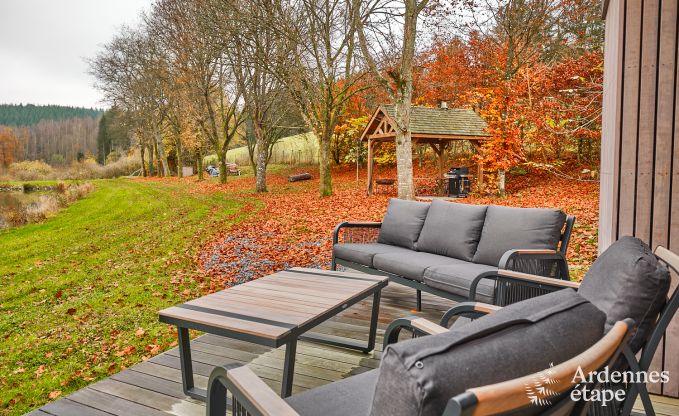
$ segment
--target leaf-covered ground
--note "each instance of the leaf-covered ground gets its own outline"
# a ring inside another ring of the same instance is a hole
[[[158,322],[156,311],[206,292],[208,283],[204,273],[197,270],[193,258],[208,236],[239,219],[241,203],[220,194],[190,194],[191,185],[182,183],[150,183],[120,179],[96,181],[96,191],[62,211],[46,222],[0,232],[0,415],[19,415],[169,348],[177,340],[173,328]]]
[[[364,179],[356,181],[355,171],[349,168],[335,169],[333,177],[334,195],[328,198],[318,197],[318,180],[288,183],[282,175],[269,177],[270,192],[263,194],[252,194],[253,183],[252,179],[239,179],[223,185],[205,182],[195,184],[197,192],[209,193],[219,191],[251,198],[263,204],[263,208],[238,226],[222,231],[202,250],[197,260],[213,277],[212,282],[213,289],[220,289],[224,285],[246,281],[289,266],[329,267],[331,254],[331,233],[335,224],[347,220],[376,221],[383,217],[390,195],[389,190],[379,190],[380,194],[366,197]],[[507,198],[489,197],[469,197],[461,202],[528,207],[556,207],[578,217],[569,250],[569,260],[573,276],[580,279],[596,256],[598,205],[598,183],[563,179],[547,174],[532,173],[508,178],[508,194]],[[393,172],[384,171],[382,177],[393,176]],[[311,172],[317,177],[312,167]]]

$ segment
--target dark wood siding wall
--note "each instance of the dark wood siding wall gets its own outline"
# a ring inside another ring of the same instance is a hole
[[[679,112],[677,108],[679,78],[678,55],[678,0],[611,0],[605,5],[606,31],[602,140],[600,225],[599,242],[601,252],[621,236],[634,235],[648,242],[654,248],[660,244],[679,253]],[[655,360],[654,367],[670,371],[670,382],[660,386],[652,386],[654,392],[679,398],[679,323],[676,318],[668,330],[663,344]],[[674,275],[674,286],[679,279]]]

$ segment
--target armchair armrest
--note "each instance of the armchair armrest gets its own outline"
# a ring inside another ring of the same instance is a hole
[[[439,325],[446,328],[448,327],[450,319],[456,316],[466,315],[468,317],[477,318],[501,309],[503,307],[480,302],[462,302],[451,308],[445,312],[440,321]]]
[[[340,223],[335,226],[333,233],[332,244],[334,245],[338,243],[339,239],[339,234],[342,229],[351,228],[381,228],[382,222],[350,222],[346,221]]]
[[[501,269],[506,269],[565,280],[569,280],[569,274],[567,261],[565,255],[559,251],[548,249],[513,249],[504,253],[500,260],[498,267]]]
[[[399,341],[398,337],[402,329],[410,329],[413,333],[421,335],[434,335],[446,332],[449,330],[448,329],[423,318],[412,316],[410,317],[400,318],[391,322],[385,332],[384,339],[384,348]]]
[[[244,365],[234,364],[225,366],[217,366],[211,373],[208,384],[207,415],[212,416],[223,416],[226,412],[226,397],[227,391],[231,392],[233,399],[233,407],[245,410],[251,416],[299,416],[297,412],[278,395],[250,369]]]

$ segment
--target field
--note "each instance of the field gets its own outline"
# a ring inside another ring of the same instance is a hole
[[[276,164],[296,165],[317,163],[318,159],[318,151],[319,147],[317,139],[310,133],[305,133],[283,138],[275,144],[272,152],[271,163]],[[234,162],[242,166],[248,166],[250,162],[247,147],[238,147],[227,152],[227,161]],[[217,159],[216,155],[210,155],[205,158],[206,162],[216,164]]]
[[[197,272],[192,259],[208,235],[239,220],[238,213],[242,203],[218,193],[209,195],[192,193],[188,184],[180,183],[159,184],[121,179],[96,181],[96,191],[62,211],[47,222],[0,232],[0,397],[0,414],[19,415],[62,394],[67,394],[169,347],[175,338],[171,328],[157,322],[157,310],[202,293],[206,284],[203,273]]]

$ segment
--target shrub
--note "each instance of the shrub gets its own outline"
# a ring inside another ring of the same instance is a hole
[[[23,161],[11,164],[9,168],[9,175],[17,179],[29,181],[34,180],[45,180],[53,177],[54,171],[50,165],[42,161]]]

